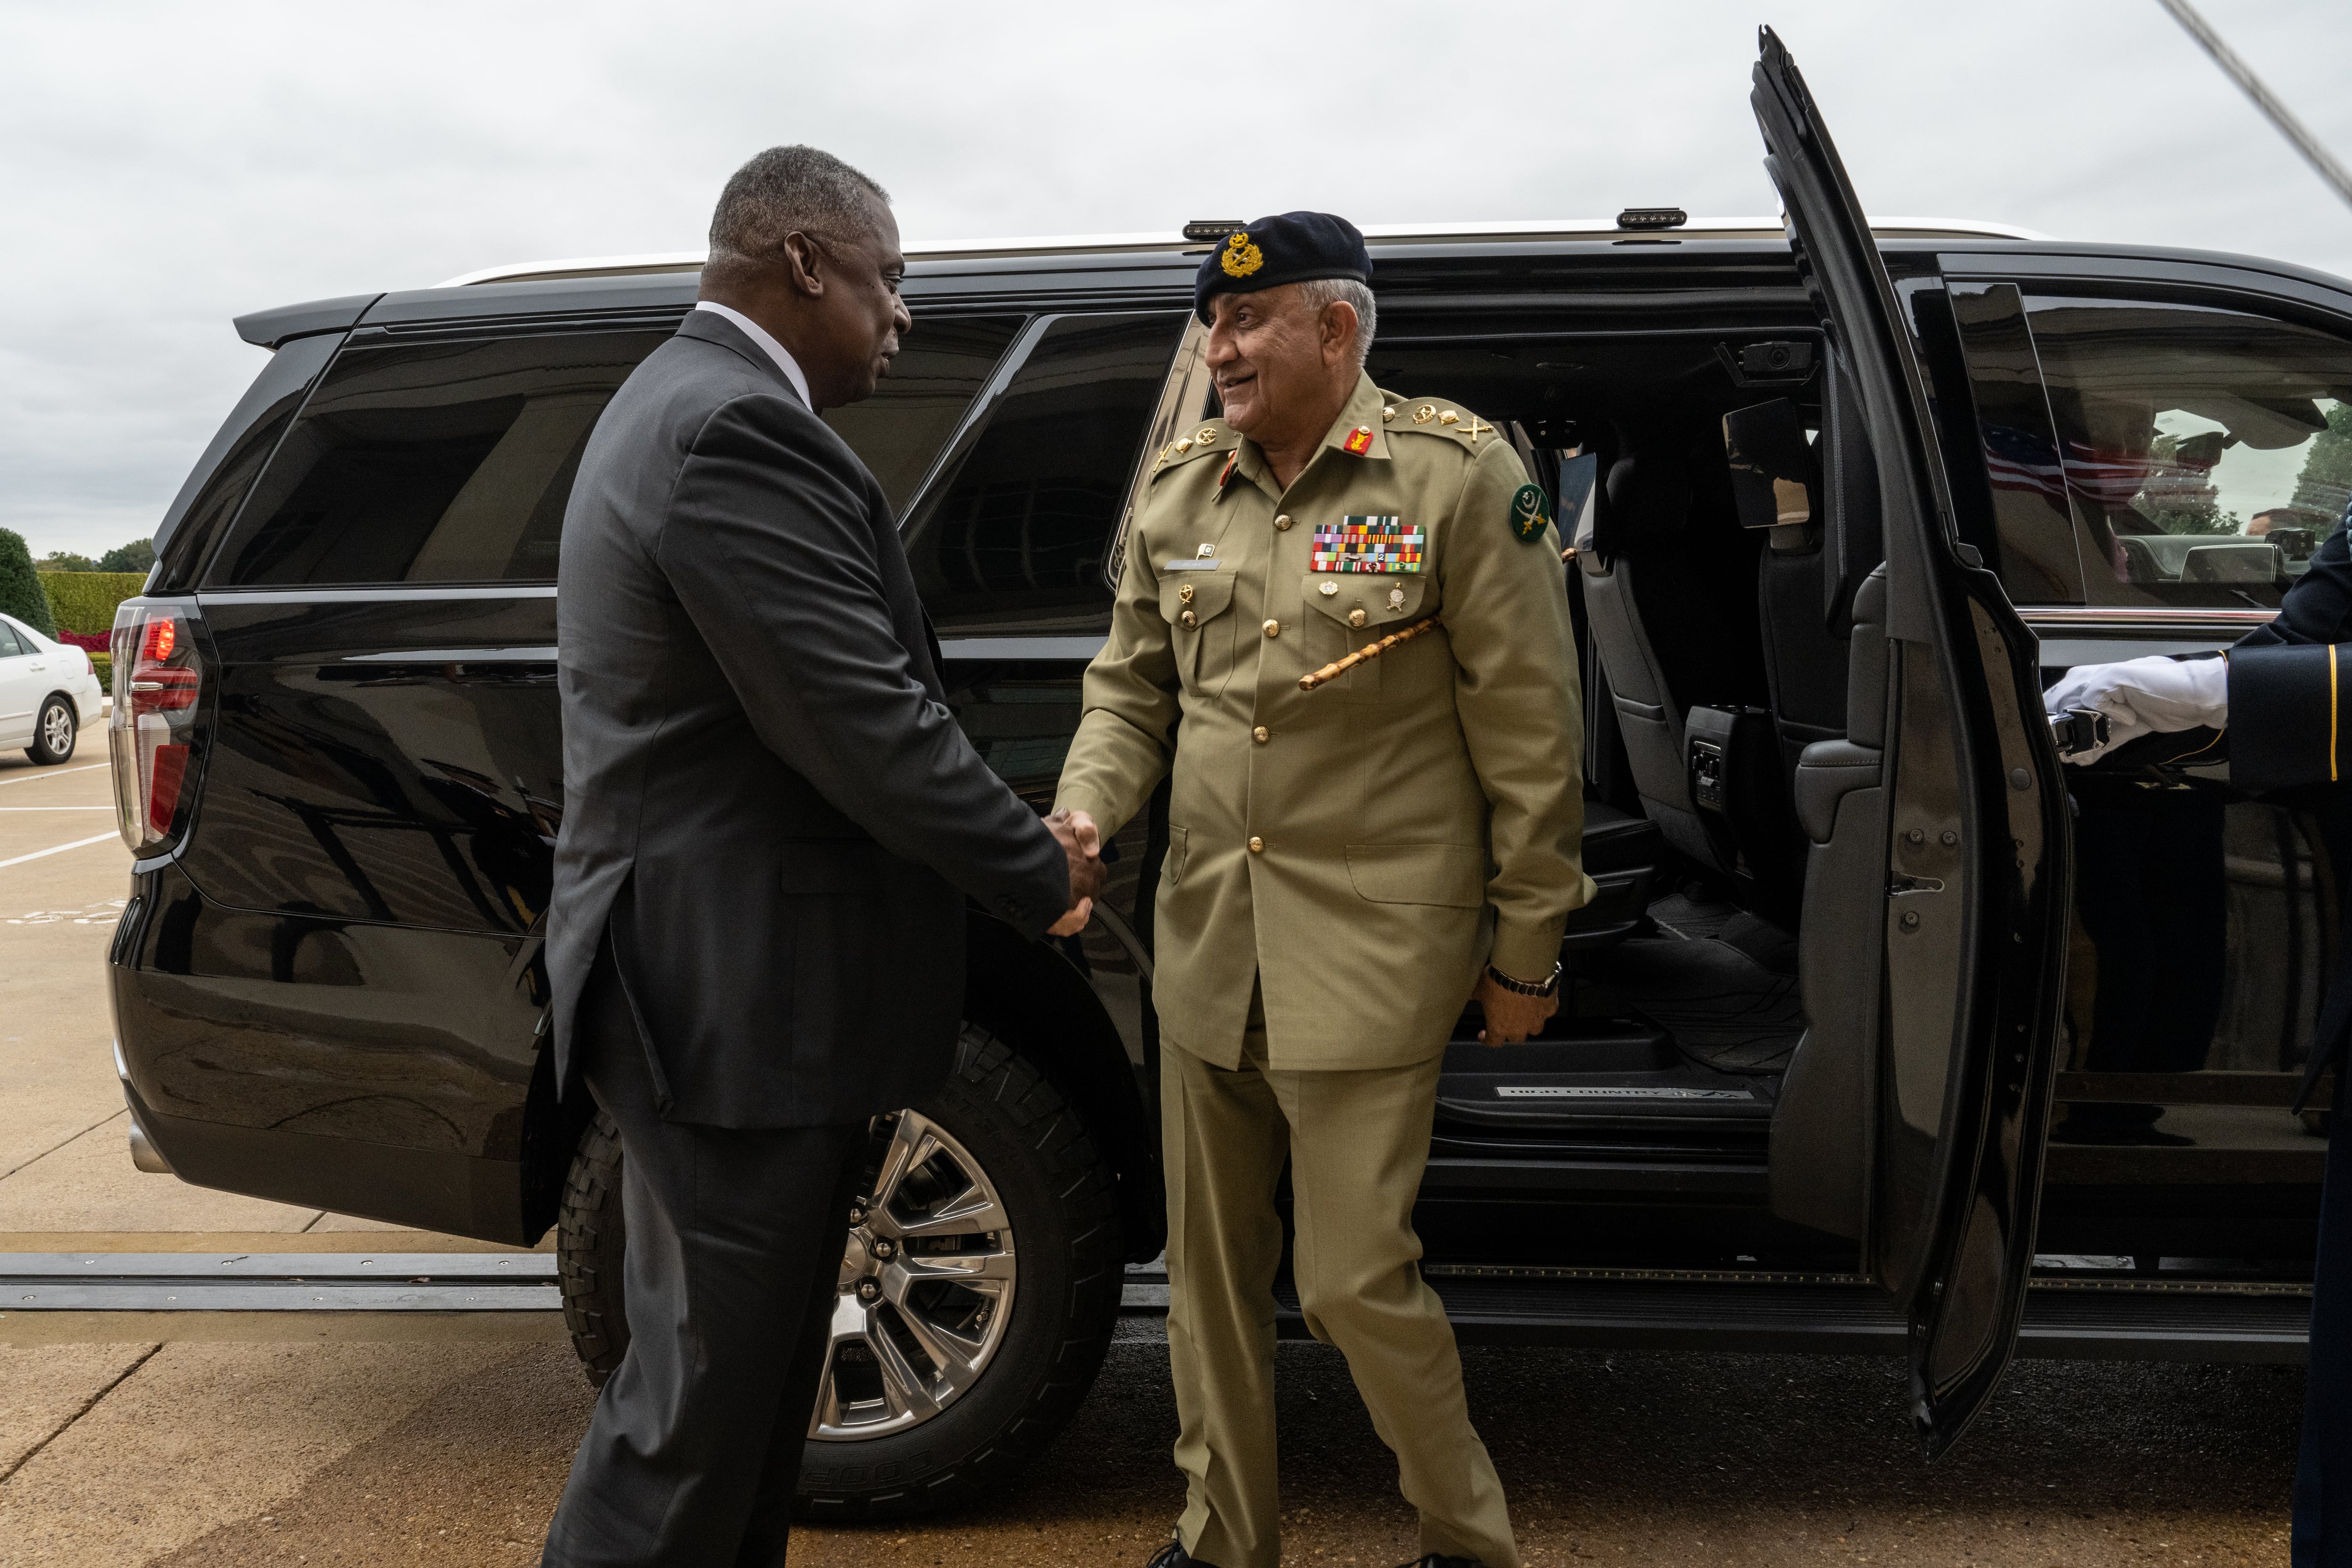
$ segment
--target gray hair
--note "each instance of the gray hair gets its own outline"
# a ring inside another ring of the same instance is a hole
[[[860,237],[872,226],[866,198],[890,199],[876,181],[831,154],[806,145],[772,147],[754,156],[730,177],[719,198],[710,226],[706,277],[737,275],[775,260],[787,235],[795,232],[844,240]]]
[[[1366,361],[1376,331],[1377,309],[1373,294],[1366,285],[1353,278],[1308,279],[1297,285],[1302,301],[1318,316],[1329,304],[1344,301],[1353,307],[1359,321],[1352,348],[1356,367],[1360,373]]]

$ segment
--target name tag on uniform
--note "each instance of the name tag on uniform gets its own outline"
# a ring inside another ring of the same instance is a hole
[[[1336,525],[1318,525],[1313,533],[1310,570],[1317,572],[1381,573],[1418,573],[1421,570],[1426,533],[1405,527],[1396,516],[1346,516]]]
[[[1213,570],[1220,568],[1221,560],[1214,559],[1172,559],[1165,563],[1164,570],[1179,571],[1189,570]]]

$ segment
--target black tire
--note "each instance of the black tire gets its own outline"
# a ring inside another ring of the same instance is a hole
[[[998,1192],[1018,1242],[1019,1274],[1009,1324],[992,1357],[962,1394],[919,1427],[870,1439],[807,1442],[799,1500],[804,1516],[843,1520],[888,1521],[958,1506],[1004,1485],[1068,1422],[1097,1376],[1116,1322],[1124,1275],[1115,1172],[1077,1111],[1042,1072],[1002,1040],[967,1024],[954,1071],[940,1091],[914,1109],[952,1135],[981,1165]],[[621,1293],[625,1237],[619,1197],[622,1153],[614,1126],[601,1113],[584,1132],[570,1173],[559,1218],[560,1272],[567,1324],[589,1381],[601,1387],[625,1353],[629,1334]]]
[[[43,702],[36,717],[33,744],[26,748],[26,756],[37,766],[55,766],[71,759],[78,746],[79,716],[73,703],[64,696],[52,695]],[[53,744],[53,737],[61,737],[61,744]]]

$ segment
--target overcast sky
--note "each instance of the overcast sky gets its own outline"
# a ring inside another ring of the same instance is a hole
[[[890,187],[909,239],[1173,229],[1186,219],[1324,207],[1364,223],[1610,216],[1627,204],[1678,204],[1700,215],[1775,212],[1746,97],[1759,21],[1776,26],[1808,75],[1868,211],[2007,221],[2062,236],[2242,250],[2352,275],[2352,216],[2153,0],[1978,0],[1951,7],[1805,0],[1671,0],[1642,5],[1471,0],[1253,5],[694,4],[120,4],[0,3],[0,521],[47,550],[98,551],[151,532],[185,471],[264,358],[230,329],[236,313],[313,298],[426,285],[502,261],[696,248],[724,176],[762,145],[807,141],[838,152]],[[2340,0],[2201,0],[2207,16],[2337,155],[2352,162],[2352,6]]]

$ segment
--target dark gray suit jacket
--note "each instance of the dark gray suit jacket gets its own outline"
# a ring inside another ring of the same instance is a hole
[[[727,1127],[800,1127],[856,1121],[924,1096],[949,1070],[963,991],[964,894],[1034,938],[1067,907],[1067,860],[1037,815],[986,768],[946,708],[932,639],[887,500],[864,465],[747,335],[715,313],[697,311],[629,377],[602,416],[584,451],[564,521],[559,574],[564,794],[547,944],[559,1084],[572,1084],[577,1001],[607,928],[667,1119]]]

